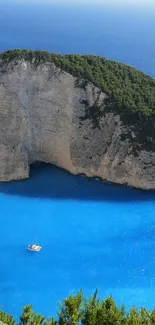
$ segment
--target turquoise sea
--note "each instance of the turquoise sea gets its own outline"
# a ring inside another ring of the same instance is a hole
[[[155,282],[155,192],[145,192],[119,186],[107,184],[99,181],[71,175],[53,166],[45,165],[33,165],[31,169],[31,178],[25,181],[0,184],[0,304],[3,309],[18,317],[24,304],[32,303],[37,312],[44,313],[48,316],[56,314],[57,302],[70,293],[75,293],[82,287],[86,296],[98,287],[100,296],[103,297],[112,294],[118,304],[126,303],[127,308],[134,304],[139,307],[144,305],[150,308],[154,308]],[[154,12],[147,10],[128,11],[109,8],[86,8],[64,7],[53,5],[30,5],[0,0],[0,51],[12,48],[39,48],[62,53],[90,53],[101,55],[130,64],[155,77],[155,40],[154,33],[155,27]],[[39,254],[34,254],[26,250],[27,245],[36,241],[44,247]]]
[[[31,169],[31,178],[25,181],[6,183],[0,183],[0,205],[1,209],[0,220],[1,227],[0,234],[0,301],[2,308],[15,315],[19,315],[22,306],[31,302],[36,311],[44,313],[48,316],[56,312],[56,302],[72,292],[74,293],[82,287],[86,295],[90,294],[98,287],[101,298],[112,294],[119,305],[125,302],[128,308],[133,304],[139,306],[144,305],[150,308],[154,307],[155,280],[155,193],[148,193],[129,188],[104,183],[100,181],[72,175],[51,165],[33,165]],[[36,241],[43,246],[42,252],[36,254],[25,250],[28,244]]]

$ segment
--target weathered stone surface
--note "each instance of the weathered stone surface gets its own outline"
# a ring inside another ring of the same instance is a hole
[[[105,180],[117,183],[124,184],[145,189],[155,189],[155,153],[152,148],[148,150],[140,144],[138,152],[134,150],[136,142],[139,138],[131,124],[124,123],[121,116],[107,106],[108,96],[89,83],[83,87],[77,84],[77,80],[69,74],[61,71],[52,64],[41,64],[37,66],[35,64],[22,60],[15,62],[11,62],[0,68],[0,181],[5,181],[21,179],[29,177],[29,165],[34,162],[40,161],[54,164],[67,170],[74,174],[85,174],[90,177],[95,176],[100,177]],[[94,111],[98,105],[103,113],[97,121],[94,112]]]

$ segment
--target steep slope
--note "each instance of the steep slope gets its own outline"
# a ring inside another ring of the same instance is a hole
[[[0,181],[6,181],[20,179],[29,177],[29,165],[37,161],[48,162],[64,168],[74,174],[85,174],[89,176],[96,176],[109,181],[133,186],[145,189],[155,189],[155,183],[155,119],[154,115],[155,107],[155,81],[149,77],[129,67],[101,58],[89,56],[67,56],[51,55],[45,52],[17,51],[10,51],[0,55]]]

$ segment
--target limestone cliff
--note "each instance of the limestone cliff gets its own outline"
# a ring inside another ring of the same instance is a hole
[[[23,59],[15,60],[5,63],[0,58],[0,181],[7,181],[28,178],[30,164],[38,161],[51,163],[63,168],[74,174],[84,174],[91,177],[96,176],[108,181],[146,189],[155,189],[155,176],[154,121],[151,117],[145,118],[140,114],[133,111],[122,113],[113,108],[113,102],[110,96],[94,86],[91,82],[86,82],[83,87],[83,80],[79,80],[75,77],[57,67],[52,63],[44,63],[36,64]],[[101,110],[100,116],[95,115],[97,108]]]

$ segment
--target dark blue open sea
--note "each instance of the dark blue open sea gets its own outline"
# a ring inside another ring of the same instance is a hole
[[[82,287],[86,296],[98,287],[100,296],[103,297],[112,294],[118,304],[126,303],[127,308],[134,304],[139,307],[143,305],[150,308],[154,308],[155,284],[155,193],[149,193],[114,185],[110,185],[99,181],[71,175],[53,166],[45,165],[31,166],[31,178],[25,181],[0,184],[0,304],[4,310],[18,317],[23,305],[32,303],[35,310],[48,316],[56,314],[57,306],[57,301],[71,293],[75,293]],[[23,4],[0,0],[0,51],[13,48],[43,49],[61,53],[83,53],[102,55],[134,66],[155,77],[155,22],[153,10],[109,8],[85,7],[32,4]],[[44,247],[39,254],[34,254],[26,250],[27,245],[36,241]]]

